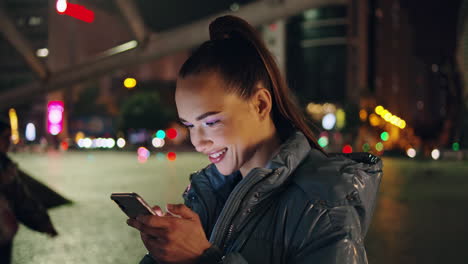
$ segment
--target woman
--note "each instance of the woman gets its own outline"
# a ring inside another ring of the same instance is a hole
[[[178,216],[164,215],[158,206],[154,207],[158,216],[141,216],[136,219],[130,219],[127,223],[140,231],[142,240],[149,252],[140,263],[367,263],[363,240],[370,222],[381,175],[382,162],[376,157],[365,153],[343,156],[329,156],[320,148],[300,111],[296,106],[272,56],[267,50],[255,31],[247,22],[232,16],[224,16],[213,21],[210,26],[210,40],[202,44],[183,65],[180,71],[175,96],[179,119],[189,130],[192,143],[197,151],[207,155],[213,164],[191,175],[191,183],[184,194],[185,205],[167,205],[168,211]]]
[[[18,221],[36,231],[48,234],[49,236],[54,237],[58,235],[52,223],[46,210],[39,200],[31,194],[28,188],[20,176],[21,172],[16,165],[7,155],[10,146],[11,128],[7,122],[0,120],[0,263],[7,264],[11,262],[11,258],[13,239],[18,229]]]

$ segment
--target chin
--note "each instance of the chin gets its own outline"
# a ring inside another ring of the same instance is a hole
[[[215,164],[216,167],[219,172],[224,175],[227,176],[235,172],[236,170],[233,168],[229,168],[225,166],[220,166],[217,164]]]

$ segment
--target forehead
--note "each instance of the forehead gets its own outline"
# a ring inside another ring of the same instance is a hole
[[[179,116],[182,118],[189,118],[194,115],[199,115],[209,111],[222,111],[235,106],[243,102],[235,94],[226,92],[226,84],[222,78],[216,73],[202,73],[200,74],[190,75],[185,78],[177,80],[177,86],[175,95],[175,99]]]

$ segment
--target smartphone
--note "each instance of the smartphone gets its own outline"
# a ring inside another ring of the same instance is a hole
[[[110,198],[116,203],[127,216],[131,218],[135,218],[139,215],[157,215],[146,202],[136,193],[112,193]]]

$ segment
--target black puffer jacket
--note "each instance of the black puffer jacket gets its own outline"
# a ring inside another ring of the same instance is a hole
[[[242,180],[238,172],[228,176],[221,175],[213,164],[191,176],[191,184],[184,194],[186,205],[199,214],[205,231],[211,243],[219,248],[224,256],[221,263],[368,263],[364,246],[364,238],[371,221],[382,173],[382,162],[378,157],[365,153],[343,154],[326,156],[318,150],[311,149],[304,135],[298,131],[282,145],[279,152],[266,167],[254,169]],[[152,262],[148,256],[143,259],[142,263]]]

